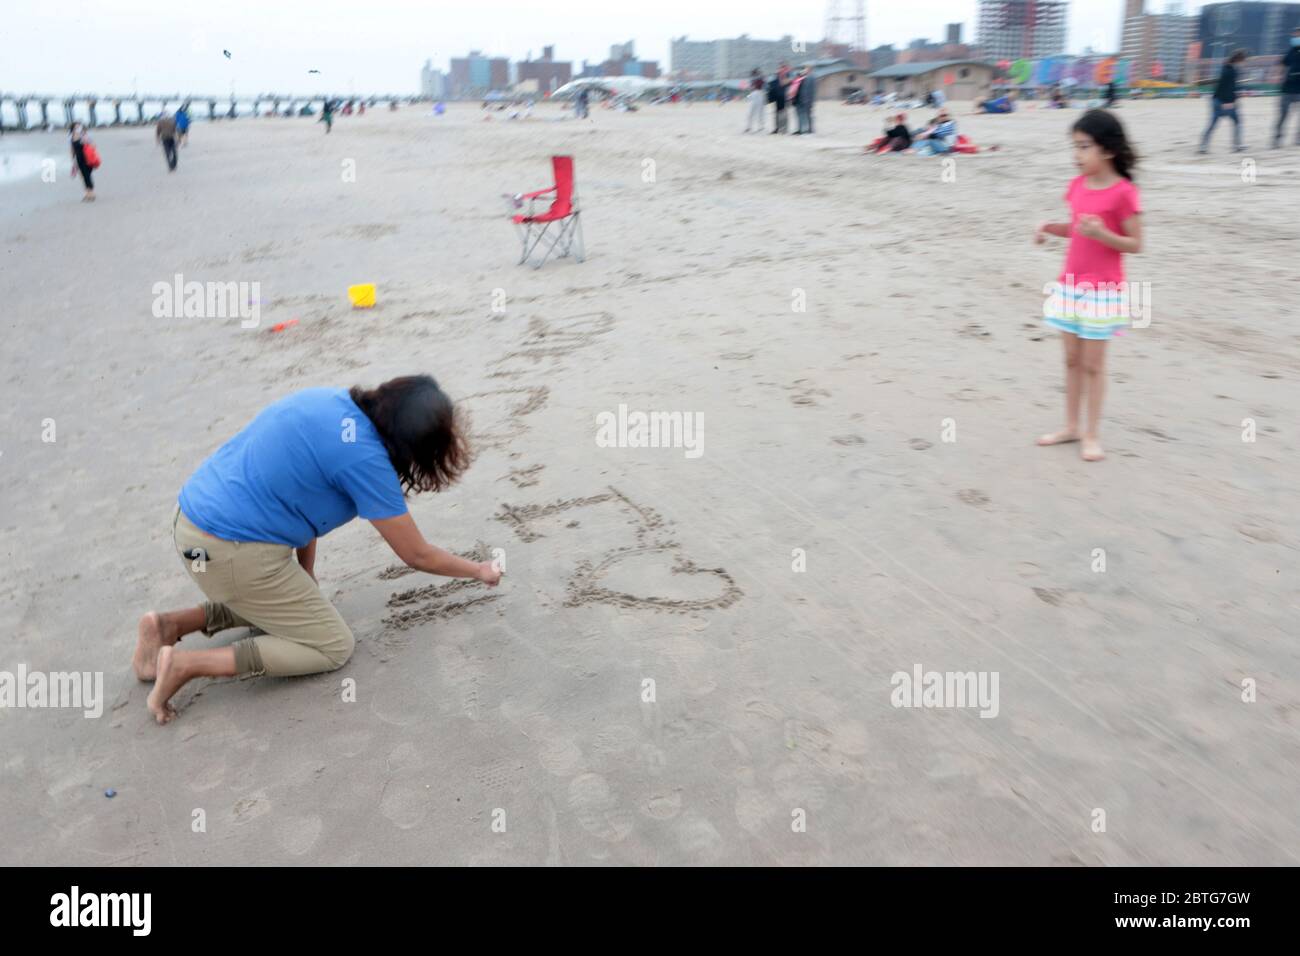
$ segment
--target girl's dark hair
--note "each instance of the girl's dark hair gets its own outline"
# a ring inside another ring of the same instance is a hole
[[[357,385],[350,390],[350,396],[376,427],[406,493],[443,490],[456,482],[471,461],[464,418],[430,375],[415,375],[395,378],[369,391]]]
[[[1112,162],[1117,173],[1126,179],[1133,180],[1133,171],[1138,161],[1137,155],[1127,138],[1125,131],[1119,120],[1109,111],[1102,109],[1092,109],[1084,113],[1074,124],[1071,132],[1082,133],[1088,136],[1104,151],[1112,154]]]
[[[1244,48],[1239,48],[1232,53],[1229,59],[1229,62],[1234,64],[1245,60],[1248,56],[1248,51]]]

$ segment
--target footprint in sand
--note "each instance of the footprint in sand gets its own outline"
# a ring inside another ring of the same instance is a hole
[[[271,812],[272,805],[264,790],[259,790],[249,796],[236,801],[231,810],[231,817],[235,823],[245,823]]]
[[[519,761],[494,763],[487,767],[479,768],[474,771],[475,778],[482,786],[491,791],[501,791],[514,792],[518,788],[524,767]]]
[[[581,750],[571,738],[555,738],[544,742],[538,752],[539,763],[551,774],[562,777],[572,776],[584,767],[584,760]]]
[[[380,799],[380,813],[396,827],[404,830],[416,827],[423,821],[427,813],[429,801],[428,792],[410,782],[398,782],[390,780],[385,786]]]
[[[606,842],[620,842],[633,830],[633,821],[629,814],[619,808],[605,778],[599,774],[587,773],[574,778],[569,787],[569,806],[574,811],[580,825],[589,833]]]
[[[315,846],[323,828],[323,821],[319,816],[292,817],[276,826],[276,840],[284,852],[292,856],[303,856]]]
[[[676,834],[679,846],[692,863],[715,863],[723,856],[724,844],[722,836],[708,819],[693,813],[687,813],[676,826]]]
[[[1065,602],[1068,593],[1065,589],[1053,588],[1033,587],[1033,591],[1037,597],[1045,603],[1054,606],[1059,606]]]
[[[926,450],[932,447],[932,443],[930,441],[920,438],[913,438],[909,440],[909,446],[915,450]]]
[[[982,507],[990,503],[989,497],[981,491],[977,489],[962,489],[957,492],[957,497],[963,502],[976,507]]]
[[[641,802],[640,809],[643,814],[653,819],[660,820],[667,820],[672,819],[680,813],[682,806],[682,791],[680,787],[671,790],[652,794]]]

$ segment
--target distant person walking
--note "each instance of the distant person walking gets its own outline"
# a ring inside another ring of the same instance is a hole
[[[1205,130],[1198,151],[1199,155],[1207,153],[1212,132],[1220,119],[1226,117],[1231,119],[1234,125],[1234,151],[1243,151],[1241,128],[1241,119],[1238,107],[1238,65],[1246,59],[1248,53],[1243,49],[1237,49],[1224,65],[1218,83],[1211,100],[1211,118],[1209,124]]]
[[[1288,49],[1281,62],[1282,71],[1278,118],[1272,144],[1274,148],[1279,148],[1282,143],[1286,121],[1292,106],[1297,106],[1300,113],[1300,25],[1293,30]],[[1298,121],[1295,144],[1300,146],[1300,123]]]
[[[589,114],[589,91],[584,87],[578,91],[575,101],[575,111],[577,118],[581,119],[588,118]]]
[[[93,202],[95,198],[93,183],[93,170],[97,163],[93,162],[97,157],[86,133],[85,126],[79,122],[74,122],[70,129],[70,144],[72,155],[78,171],[84,183],[85,191],[82,202]]]
[[[812,116],[815,99],[816,83],[810,67],[805,67],[798,82],[798,87],[795,93],[795,103],[798,121],[798,134],[813,134],[813,121]]]
[[[746,125],[744,132],[763,132],[764,126],[763,116],[766,97],[763,78],[759,70],[755,68],[752,72],[749,84],[749,92],[747,98],[749,106]]]
[[[320,121],[325,123],[327,135],[332,131],[332,124],[335,104],[332,100],[326,99],[322,105],[322,112]]]
[[[781,134],[786,132],[787,128],[786,96],[787,98],[784,64],[769,81],[767,87],[767,97],[769,102],[773,103],[775,113],[773,134]]]
[[[176,171],[178,157],[176,141],[177,125],[175,117],[164,111],[156,125],[156,140],[163,148],[169,171]]]
[[[187,145],[188,137],[188,131],[191,121],[189,113],[189,103],[187,102],[177,110],[175,115],[178,145],[183,146]]]

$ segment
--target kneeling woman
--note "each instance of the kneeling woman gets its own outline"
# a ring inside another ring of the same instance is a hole
[[[320,388],[303,390],[270,405],[199,467],[182,488],[173,521],[174,544],[191,577],[209,600],[199,606],[171,612],[150,612],[141,619],[133,666],[140,680],[157,680],[147,705],[159,724],[176,716],[168,701],[188,680],[200,676],[297,676],[339,669],[350,657],[355,643],[350,629],[318,587],[313,573],[317,539],[357,516],[368,518],[405,565],[436,575],[475,579],[494,587],[501,576],[490,562],[470,562],[426,542],[406,508],[405,493],[442,490],[455,482],[469,463],[468,449],[451,401],[428,375],[396,378],[373,390]],[[218,649],[183,651],[172,647],[184,635],[200,630],[207,635],[241,626],[264,632]]]

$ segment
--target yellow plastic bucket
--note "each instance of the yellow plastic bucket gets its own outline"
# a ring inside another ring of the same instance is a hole
[[[348,287],[348,295],[353,307],[358,308],[368,308],[375,306],[376,296],[376,288],[374,284],[360,284]]]

